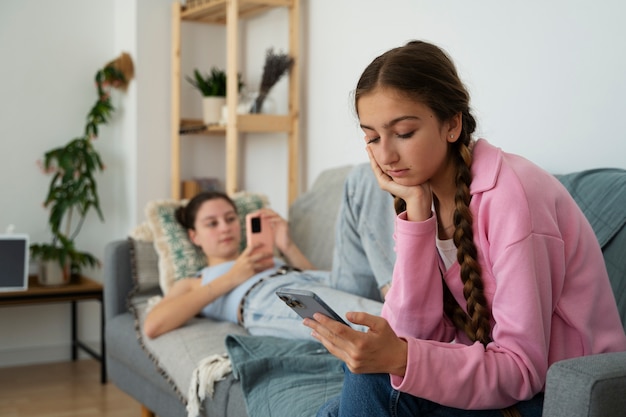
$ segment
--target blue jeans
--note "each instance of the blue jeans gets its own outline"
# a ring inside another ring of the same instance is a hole
[[[398,391],[392,388],[388,374],[353,374],[344,365],[345,379],[341,395],[330,400],[319,410],[317,417],[347,417],[368,416],[385,417],[383,416],[398,417],[503,417],[502,410],[463,410],[445,406]],[[539,394],[530,400],[517,403],[516,408],[523,417],[538,417],[542,416],[543,394]]]
[[[380,316],[382,308],[380,288],[391,280],[395,258],[393,236],[394,214],[392,197],[379,187],[369,164],[362,164],[354,167],[347,177],[336,225],[332,271],[314,271],[294,272],[268,279],[250,291],[244,301],[244,325],[252,335],[260,335],[306,339],[311,339],[309,328],[301,324],[302,319],[282,302],[274,293],[281,288],[305,289],[314,292],[342,317],[349,311],[361,311]]]
[[[347,176],[335,230],[335,241],[331,279],[331,287],[371,299],[383,301],[379,289],[391,281],[395,257],[393,233],[394,229],[395,214],[392,196],[380,188],[368,163],[355,166]]]

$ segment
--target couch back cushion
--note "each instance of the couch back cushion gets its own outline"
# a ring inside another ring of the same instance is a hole
[[[291,206],[289,210],[289,222],[291,238],[317,269],[324,270],[331,270],[335,237],[335,225],[339,210],[345,180],[352,167],[351,165],[325,170],[318,176],[310,190],[298,197]]]
[[[570,193],[589,221],[595,233],[602,250],[613,292],[615,296],[622,323],[626,332],[626,170],[614,168],[600,168],[556,176]]]

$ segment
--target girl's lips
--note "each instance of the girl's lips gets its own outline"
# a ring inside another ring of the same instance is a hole
[[[395,170],[388,170],[386,171],[387,175],[388,175],[393,178],[399,178],[404,176],[407,175],[408,171],[408,169],[397,169]]]

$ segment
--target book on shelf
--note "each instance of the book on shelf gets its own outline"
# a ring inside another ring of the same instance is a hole
[[[182,184],[182,198],[187,199],[193,198],[196,195],[201,192],[210,191],[218,191],[222,192],[224,191],[219,180],[217,178],[209,177],[198,177],[188,180],[184,180]]]

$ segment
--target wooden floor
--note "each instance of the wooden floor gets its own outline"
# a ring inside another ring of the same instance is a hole
[[[110,382],[103,385],[100,381],[100,363],[94,360],[87,359],[74,362],[66,362],[5,368],[0,368],[0,416],[7,417],[141,417],[141,405]]]

